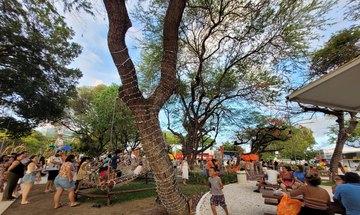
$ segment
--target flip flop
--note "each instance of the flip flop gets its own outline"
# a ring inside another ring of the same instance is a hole
[[[31,203],[28,201],[25,203],[21,203],[21,205],[26,205]]]
[[[73,205],[70,206],[72,207],[76,207],[80,205],[82,203],[77,202]]]

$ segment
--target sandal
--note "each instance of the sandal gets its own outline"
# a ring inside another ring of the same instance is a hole
[[[21,203],[21,205],[26,205],[31,203],[28,201],[24,202],[26,203]]]

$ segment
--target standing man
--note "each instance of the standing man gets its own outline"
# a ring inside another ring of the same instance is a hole
[[[114,156],[111,157],[110,165],[115,172],[116,172],[116,176],[119,177],[121,176],[121,171],[118,171],[118,163],[120,163],[120,158],[121,150],[117,149],[115,152]]]

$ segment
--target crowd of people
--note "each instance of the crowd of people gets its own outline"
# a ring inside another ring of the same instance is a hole
[[[267,166],[265,165],[263,170],[265,175],[259,183],[257,189],[253,192],[260,192],[260,188],[265,184],[279,186],[281,190],[277,190],[273,193],[279,194],[288,193],[291,197],[302,196],[304,202],[303,206],[298,214],[301,215],[325,215],[332,214],[330,205],[333,204],[344,209],[347,215],[356,215],[360,214],[360,176],[356,173],[350,170],[346,171],[339,169],[339,174],[335,176],[336,185],[333,188],[333,198],[334,202],[331,202],[331,198],[327,190],[319,186],[321,183],[321,178],[318,173],[317,169],[307,166],[297,165],[294,172],[290,166],[285,166],[278,171],[276,168],[274,171],[274,166]]]
[[[10,201],[18,197],[20,189],[22,194],[21,204],[26,205],[30,203],[28,197],[34,184],[41,181],[41,177],[47,176],[47,180],[44,192],[46,193],[55,192],[54,197],[54,208],[61,208],[60,199],[64,190],[67,191],[70,204],[71,207],[75,207],[81,204],[75,200],[76,193],[80,188],[84,180],[88,180],[100,184],[114,178],[122,176],[122,170],[127,171],[129,170],[138,175],[142,172],[142,166],[146,159],[133,157],[130,155],[119,150],[115,150],[114,154],[109,153],[98,158],[93,158],[77,155],[72,151],[59,151],[55,150],[50,152],[50,155],[47,159],[43,156],[34,155],[30,156],[28,152],[24,151],[20,153],[13,153],[9,155],[2,155],[0,158],[0,192],[3,192],[2,201]]]

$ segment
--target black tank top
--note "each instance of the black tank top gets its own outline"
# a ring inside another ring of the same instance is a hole
[[[24,166],[21,162],[13,169],[9,171],[15,174],[20,175],[22,177],[24,174]]]

